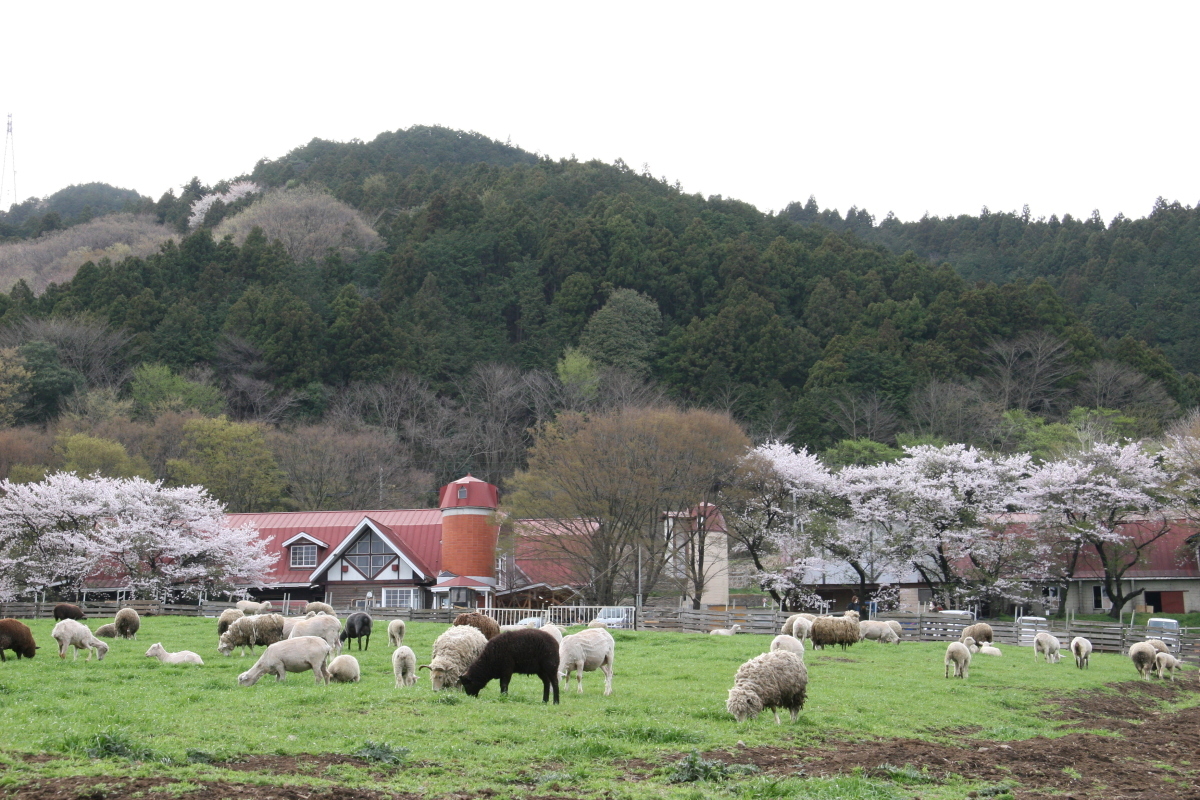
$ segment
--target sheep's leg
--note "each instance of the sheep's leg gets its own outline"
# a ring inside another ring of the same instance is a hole
[[[781,720],[779,715],[778,708],[773,707],[772,710],[774,715],[775,721],[777,725],[781,725]]]
[[[328,678],[324,668],[324,656],[323,658],[309,663],[314,673],[316,685],[328,684]]]
[[[575,668],[577,683],[577,691],[580,695],[583,693],[582,680],[584,669],[582,663]],[[570,672],[568,672],[568,689],[569,687],[569,682]]]
[[[500,681],[500,690],[502,694],[507,694],[513,672],[505,672],[501,674]]]
[[[612,694],[612,689],[613,667],[611,660],[602,663],[601,668],[605,675],[605,685],[604,696],[608,696]]]

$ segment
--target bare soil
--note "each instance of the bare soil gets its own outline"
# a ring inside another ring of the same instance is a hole
[[[1018,800],[1105,798],[1109,800],[1197,800],[1200,796],[1200,706],[1177,711],[1160,711],[1158,702],[1183,701],[1200,692],[1197,682],[1133,682],[1110,685],[1105,692],[1082,692],[1054,699],[1055,714],[1077,730],[1059,738],[998,742],[972,738],[979,729],[944,731],[960,742],[944,744],[911,739],[841,739],[822,746],[742,747],[706,752],[702,757],[732,764],[752,764],[766,774],[828,776],[859,770],[886,779],[895,768],[913,767],[935,782],[959,775],[1000,787],[1007,786]],[[0,797],[27,800],[131,800],[136,797],[223,798],[230,800],[418,800],[421,795],[339,787],[322,790],[304,786],[263,786],[224,781],[208,782],[191,791],[174,779],[154,777],[128,778],[117,775],[109,777],[42,777],[34,783],[0,790]],[[339,753],[297,756],[254,755],[220,765],[231,770],[283,776],[318,776],[331,766],[345,765],[370,769],[374,764]],[[630,780],[643,780],[660,765],[631,761],[627,766]],[[28,763],[45,763],[55,756],[44,754],[21,756]],[[568,795],[530,795],[530,800],[571,800]],[[487,791],[473,795],[454,795],[451,800],[475,800],[492,795]],[[920,784],[907,786],[915,798],[922,796]],[[1087,730],[1100,730],[1117,735],[1100,735]]]

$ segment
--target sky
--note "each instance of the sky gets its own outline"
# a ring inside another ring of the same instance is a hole
[[[315,138],[369,141],[382,132],[423,124],[470,130],[552,157],[624,162],[682,185],[685,192],[736,198],[771,212],[814,195],[822,208],[865,208],[881,221],[890,211],[903,220],[1030,208],[1032,216],[1146,216],[1159,196],[1191,206],[1200,201],[1194,71],[1200,3],[827,3],[302,3],[132,3],[12,3],[0,15],[5,73],[0,81],[0,115],[12,113],[13,137],[0,194],[3,209],[17,198],[42,197],[75,183],[105,182],[156,198],[196,176],[206,185],[248,173],[260,158],[277,158]]]

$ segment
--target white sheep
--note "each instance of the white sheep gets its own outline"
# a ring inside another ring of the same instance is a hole
[[[219,638],[218,651],[224,656],[229,656],[235,648],[241,648],[241,656],[244,657],[247,647],[253,655],[255,646],[266,646],[284,639],[283,633],[285,618],[277,614],[243,616],[235,620]]]
[[[863,640],[875,640],[881,643],[900,644],[900,638],[894,629],[885,622],[876,620],[859,621],[860,638]]]
[[[971,660],[971,653],[967,645],[962,642],[951,642],[948,646],[944,657],[945,671],[945,677],[949,679],[952,665],[954,669],[954,677],[968,679],[969,667]]]
[[[293,626],[288,638],[297,638],[305,636],[317,636],[325,640],[331,647],[334,654],[340,654],[342,650],[341,631],[341,623],[337,618],[323,614],[318,614],[314,616],[297,620]]]
[[[307,603],[304,609],[304,614],[313,613],[324,613],[328,615],[336,617],[336,613],[331,605],[325,603],[323,602],[315,601]]]
[[[173,653],[167,652],[161,643],[154,643],[147,651],[145,657],[156,657],[161,663],[170,664],[194,664],[203,665],[203,660],[199,655],[191,651],[184,650]]]
[[[562,638],[559,647],[559,675],[568,682],[572,671],[576,672],[578,693],[583,693],[582,676],[584,671],[593,671],[599,668],[605,674],[605,683],[604,696],[612,695],[613,666],[615,651],[615,640],[606,628],[589,628]]]
[[[78,650],[83,649],[89,651],[86,660],[90,661],[94,649],[98,661],[102,661],[109,649],[108,645],[94,636],[89,628],[76,620],[70,619],[64,619],[57,623],[52,630],[52,637],[58,642],[60,658],[65,658],[68,647],[75,647],[72,651],[72,661],[76,660]]]
[[[739,623],[735,623],[729,629],[721,628],[708,631],[710,635],[733,636],[740,630],[741,626]]]
[[[1073,638],[1070,644],[1070,649],[1074,656],[1077,668],[1084,669],[1089,667],[1089,660],[1093,647],[1090,641],[1086,638],[1077,636]]]
[[[1037,633],[1034,639],[1034,650],[1035,662],[1040,654],[1044,654],[1047,663],[1059,663],[1061,656],[1061,642],[1053,635],[1045,631],[1042,631]]]
[[[973,638],[968,636],[963,638],[962,643],[966,645],[969,651],[974,655],[980,654],[991,656],[1001,656],[1004,654],[997,648],[987,644],[978,644]]]
[[[797,638],[803,638],[795,635],[795,627],[797,621],[802,621],[807,624],[811,624],[811,620],[806,619],[804,615],[798,614],[793,614],[787,618],[781,627],[780,633],[784,635],[791,635]]]
[[[430,670],[431,683],[434,691],[460,686],[460,678],[480,655],[489,640],[476,628],[468,625],[451,626],[438,637],[433,644],[431,662],[418,668]]]
[[[898,638],[902,639],[904,631],[901,623],[895,620],[885,620],[884,622],[896,633]]]
[[[1150,680],[1150,672],[1154,669],[1158,652],[1151,643],[1144,641],[1133,644],[1129,650],[1129,655],[1135,667],[1145,680]]]
[[[793,619],[793,624],[790,635],[801,641],[811,637],[811,633],[812,621],[801,615],[796,615]]]
[[[734,686],[729,690],[726,708],[739,723],[755,717],[764,709],[769,708],[774,712],[776,724],[780,724],[779,708],[788,708],[794,723],[805,702],[808,676],[804,660],[796,653],[786,650],[778,650],[760,655],[741,665],[736,673]]]
[[[218,619],[218,623],[217,632],[219,636],[225,632],[236,619],[242,618],[245,614],[241,609],[235,608],[230,608],[222,611]]]
[[[238,676],[238,684],[244,686],[252,686],[265,674],[274,674],[279,682],[284,681],[286,672],[301,672],[311,669],[314,673],[317,684],[328,683],[328,678],[325,668],[325,661],[331,651],[329,644],[323,638],[312,636],[305,636],[276,642],[268,646],[258,660],[250,669]]]
[[[392,663],[396,689],[402,686],[412,686],[417,682],[416,669],[416,659],[413,650],[406,646],[397,647],[392,656]]]
[[[329,664],[326,669],[328,679],[332,682],[345,683],[360,682],[361,670],[358,660],[354,656],[347,654],[336,656]]]
[[[103,638],[118,638],[118,632],[115,622],[113,623],[108,623],[97,628],[94,635]]]
[[[243,612],[246,616],[257,614],[261,606],[261,603],[249,600],[243,600],[235,602],[235,607]]]
[[[556,642],[561,643],[564,638],[562,631],[557,625],[547,623],[539,629],[555,638]]]
[[[778,650],[786,650],[795,653],[803,658],[805,653],[805,649],[803,641],[794,636],[786,634],[781,634],[774,637],[769,648],[771,652]]]
[[[387,629],[387,633],[390,646],[394,648],[399,647],[403,642],[406,632],[406,624],[404,620],[397,619],[389,622]]]
[[[1158,652],[1155,658],[1155,665],[1159,679],[1164,679],[1164,672],[1170,672],[1172,681],[1175,681],[1175,670],[1181,666],[1182,662],[1170,653]]]
[[[1170,648],[1163,640],[1156,638],[1149,638],[1144,640],[1153,647],[1157,652],[1164,653],[1170,653]]]

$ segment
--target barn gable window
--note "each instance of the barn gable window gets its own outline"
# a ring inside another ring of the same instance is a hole
[[[317,566],[317,545],[313,544],[295,544],[290,547],[290,566],[293,568],[312,568]]]
[[[375,531],[368,531],[351,546],[344,556],[346,561],[352,565],[362,574],[372,579],[394,559],[394,552]]]

